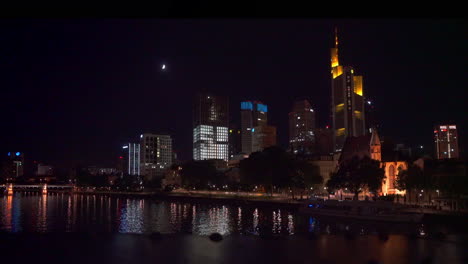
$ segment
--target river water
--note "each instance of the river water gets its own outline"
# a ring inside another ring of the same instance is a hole
[[[13,195],[0,196],[0,232],[27,234],[55,233],[73,233],[80,232],[114,234],[148,234],[156,232],[169,235],[182,234],[197,237],[207,236],[216,232],[226,237],[235,236],[258,237],[258,227],[262,227],[281,237],[285,237],[290,241],[299,241],[313,234],[328,241],[324,250],[334,250],[339,243],[347,243],[356,244],[358,240],[360,245],[367,244],[375,246],[373,241],[378,241],[378,234],[384,233],[390,236],[386,245],[395,248],[395,252],[403,260],[408,253],[403,254],[397,250],[407,252],[408,246],[416,240],[425,243],[442,243],[448,252],[455,254],[454,258],[450,259],[453,264],[466,259],[465,250],[467,245],[466,226],[434,221],[420,224],[396,224],[363,222],[307,216],[299,214],[292,209],[276,208],[272,207],[240,206],[230,204],[199,202],[190,203],[161,200],[133,198],[120,198],[107,196],[58,193],[43,194],[23,192],[16,192]],[[439,258],[448,256],[442,252]],[[445,234],[442,238],[436,236],[441,233]],[[440,251],[444,247],[436,246]],[[368,254],[364,250],[362,254]]]

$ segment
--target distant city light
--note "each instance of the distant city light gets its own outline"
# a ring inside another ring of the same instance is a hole
[[[16,152],[16,156],[20,156],[21,153],[20,152]]]
[[[420,148],[423,149],[423,146],[421,144]]]
[[[164,70],[165,70],[166,66],[167,65],[163,64],[162,65],[161,69]]]
[[[126,145],[121,148],[126,149],[129,147]]]
[[[143,134],[142,135],[141,133],[140,138],[143,138]]]
[[[368,104],[371,105],[371,101],[367,101]]]
[[[10,156],[11,156],[11,153],[9,151],[7,155]]]

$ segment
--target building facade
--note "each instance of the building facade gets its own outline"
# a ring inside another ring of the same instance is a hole
[[[435,145],[436,159],[446,159],[459,158],[458,137],[457,129],[456,125],[439,125],[434,127],[434,141]]]
[[[331,49],[331,69],[332,81],[331,85],[332,111],[332,124],[334,136],[334,147],[335,151],[341,151],[343,147],[346,137],[356,137],[364,135],[366,133],[365,124],[364,101],[363,94],[363,78],[354,74],[354,69],[349,66],[343,66],[339,64],[338,55],[338,39],[336,31],[335,34],[335,47]]]
[[[266,148],[271,146],[275,146],[277,142],[276,139],[276,127],[267,125],[262,125],[264,126],[257,126],[253,128],[252,129],[252,140],[253,138],[252,147],[252,152],[256,152],[261,151]]]
[[[3,157],[2,158],[2,164],[1,168],[2,168],[0,177],[12,180],[16,178],[20,177],[24,175],[24,153],[22,152],[9,152]]]
[[[52,176],[53,174],[53,167],[51,166],[39,163],[37,166],[36,176]]]
[[[221,96],[215,96],[208,94],[198,94],[195,99],[194,105],[193,128],[193,160],[221,159],[227,161],[229,158],[229,140],[228,127],[229,123],[228,106],[228,98]]]
[[[408,166],[406,161],[393,159],[391,160],[382,159],[382,153],[381,142],[376,130],[377,129],[370,129],[372,133],[357,137],[348,137],[345,142],[343,149],[340,156],[338,164],[340,165],[356,156],[361,159],[366,156],[372,159],[380,162],[380,167],[384,169],[385,173],[385,178],[380,189],[380,194],[387,195],[394,194],[405,195],[406,191],[397,189],[397,181],[398,175],[401,170],[406,170]]]
[[[123,173],[130,175],[141,175],[140,164],[141,164],[140,149],[140,144],[138,143],[126,143],[122,148],[124,152],[123,156],[119,157],[123,160]]]
[[[140,135],[140,157],[141,175],[145,177],[148,181],[157,178],[162,178],[165,170],[169,168],[172,164],[172,138],[168,135],[162,135],[146,133]]]
[[[259,101],[245,101],[241,103],[241,138],[242,152],[249,155],[253,152],[253,133],[252,128],[259,126],[267,126],[267,120],[268,106]]]
[[[231,124],[229,130],[228,143],[229,141],[229,158],[230,160],[234,158],[237,154],[241,153],[241,129],[239,128],[235,125]]]
[[[315,113],[310,104],[307,100],[299,100],[294,103],[292,110],[289,114],[289,144],[291,152],[295,154],[302,153],[306,154],[310,154],[314,145],[315,141],[314,131],[315,129]]]
[[[329,128],[318,128],[314,130],[315,145],[314,143],[314,152],[319,155],[330,155],[334,153],[333,136],[333,130]]]

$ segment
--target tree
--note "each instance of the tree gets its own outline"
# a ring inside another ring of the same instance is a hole
[[[276,146],[266,148],[262,151],[253,153],[246,159],[240,161],[240,170],[241,182],[251,185],[262,185],[266,191],[272,194],[274,187],[281,188],[290,186],[290,179],[293,174],[294,167],[292,163],[292,159],[290,155],[281,148]]]
[[[384,169],[380,168],[380,162],[376,160],[372,160],[367,156],[361,159],[355,155],[354,157],[340,165],[337,172],[332,174],[327,186],[331,189],[335,189],[348,188],[354,195],[354,199],[357,200],[360,192],[367,188],[368,190],[372,191],[376,195],[378,190],[380,187],[385,176]]]
[[[427,162],[425,162],[424,169],[421,169],[418,165],[414,164],[410,164],[406,170],[402,170],[400,171],[396,180],[396,184],[398,189],[405,190],[408,192],[408,200],[410,203],[413,190],[433,190],[435,187],[434,174],[435,170],[435,164],[432,160]],[[419,203],[419,197],[420,196],[416,195],[416,202]]]
[[[293,170],[293,176],[290,178],[293,198],[294,198],[294,193],[295,189],[301,190],[301,200],[304,192],[306,188],[314,187],[312,186],[323,183],[323,178],[319,172],[319,168],[315,165],[303,159],[299,159],[296,155],[296,159],[293,160],[292,163],[294,167]]]
[[[217,180],[217,171],[214,165],[209,161],[203,160],[205,161],[192,161],[194,160],[182,164],[182,168],[181,173],[182,184],[191,187],[201,188],[203,189],[207,188],[209,183],[214,184]]]
[[[381,189],[382,183],[385,178],[385,170],[380,167],[380,162],[366,157],[361,160],[360,168],[359,172],[363,177],[369,191],[373,193],[375,198],[376,198],[380,189]]]

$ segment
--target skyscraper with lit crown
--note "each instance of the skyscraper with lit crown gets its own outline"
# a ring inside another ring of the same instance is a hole
[[[343,147],[346,137],[352,136],[355,137],[366,134],[365,123],[363,89],[363,80],[362,76],[354,75],[354,69],[349,66],[343,66],[339,64],[338,55],[338,38],[336,28],[335,30],[335,47],[331,49],[331,72],[332,78],[331,89],[332,121],[334,137],[333,138],[334,142],[333,143],[335,151],[341,151]]]
[[[228,97],[216,96],[204,93],[201,93],[196,96],[194,104],[193,129],[193,159],[196,160],[221,159],[228,162],[228,155],[229,157],[228,132],[229,119],[228,110]]]
[[[241,103],[241,144],[242,152],[249,155],[253,152],[253,129],[258,126],[267,126],[267,118],[268,106],[258,101],[245,101]]]
[[[459,158],[458,139],[457,126],[452,124],[453,125],[443,125],[435,126],[434,131],[434,139],[436,155],[436,159],[446,159]]]

